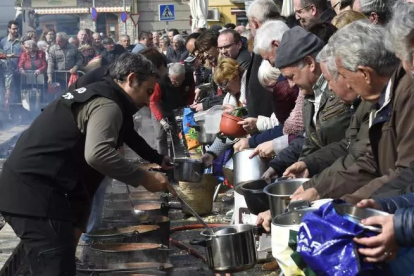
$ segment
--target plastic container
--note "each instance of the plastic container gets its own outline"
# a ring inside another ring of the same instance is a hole
[[[194,118],[195,122],[204,121],[205,121],[205,117],[208,111],[208,110],[204,111],[197,112],[194,114]]]
[[[209,134],[216,134],[220,132],[220,125],[221,117],[223,113],[223,110],[221,105],[216,105],[218,106],[214,106],[208,110],[205,116],[205,132]]]
[[[222,114],[220,125],[220,132],[229,137],[236,138],[241,138],[247,135],[247,133],[243,127],[243,126],[238,124],[238,122],[243,121],[243,119],[229,114]]]

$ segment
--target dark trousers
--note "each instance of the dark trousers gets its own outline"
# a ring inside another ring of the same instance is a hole
[[[62,221],[50,219],[16,215],[7,213],[2,213],[6,221],[12,227],[16,234],[22,240],[26,253],[27,257],[31,266],[32,275],[37,276],[76,276],[75,252],[76,250],[74,235],[74,229],[71,222],[67,221]]]

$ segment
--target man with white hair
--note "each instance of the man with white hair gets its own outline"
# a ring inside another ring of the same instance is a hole
[[[79,46],[86,45],[90,43],[89,40],[88,34],[87,34],[86,30],[83,29],[79,31],[77,37],[79,41]]]
[[[255,38],[255,42],[254,51],[256,54],[261,55],[264,60],[266,60],[273,66],[275,65],[276,55],[276,51],[282,39],[284,33],[290,29],[283,21],[277,20],[267,21],[258,31],[257,29],[257,34]]]
[[[175,118],[173,110],[192,104],[194,102],[195,94],[195,85],[193,75],[191,71],[186,71],[185,66],[180,63],[173,63],[169,68],[169,73],[162,76],[156,85],[153,94],[150,99],[150,108],[154,116],[158,122],[154,125],[156,134],[157,149],[160,154],[168,155],[167,140],[167,132],[173,130],[171,126],[175,123]]]
[[[95,32],[92,36],[92,45],[97,54],[101,54],[105,49],[105,48],[102,43],[102,37],[99,33]]]
[[[388,22],[391,17],[391,11],[392,3],[396,1],[394,0],[355,0],[352,7],[353,10],[360,12],[367,16],[371,23],[384,25]]]
[[[185,40],[182,35],[175,35],[172,40],[171,47],[168,48],[167,53],[167,59],[168,63],[172,63],[184,61],[188,56],[189,52],[187,50],[185,46]]]
[[[359,94],[361,98],[374,104],[375,109],[371,114],[369,135],[371,150],[364,156],[358,159],[356,163],[338,178],[334,184],[338,187],[344,185],[346,189],[335,197],[342,197],[350,203],[356,203],[361,200],[369,197],[386,183],[397,177],[403,169],[408,167],[410,163],[414,160],[412,132],[414,125],[414,108],[414,79],[401,66],[395,70],[399,63],[398,59],[386,49],[384,43],[385,31],[383,27],[364,21],[356,21],[341,29],[332,37],[331,41],[340,77],[345,78],[348,86]]]
[[[68,38],[67,33],[61,32],[56,34],[56,44],[49,48],[49,53],[47,73],[48,77],[48,82],[51,83],[55,77],[54,74],[56,70],[67,70],[71,73],[75,73],[80,66],[82,65],[83,59],[81,54],[76,47],[69,43],[68,42]],[[56,80],[60,83],[62,88],[66,88],[67,84],[67,78],[64,73],[56,73]]]

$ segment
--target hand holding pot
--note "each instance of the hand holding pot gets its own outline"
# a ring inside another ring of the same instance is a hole
[[[276,172],[272,167],[269,167],[267,171],[263,174],[261,178],[265,180],[268,184],[269,182],[270,184],[272,177],[277,177]]]
[[[320,197],[318,193],[315,188],[309,188],[303,192],[296,195],[292,195],[291,198],[292,201],[307,200],[305,201],[311,202],[320,199]]]
[[[379,210],[381,210],[381,208],[379,204],[373,199],[365,199],[361,201],[357,204],[357,207],[362,208],[371,208]]]
[[[250,157],[251,158],[252,158],[257,155],[258,155],[263,158],[270,158],[274,155],[273,146],[273,142],[271,141],[267,141],[257,146],[254,151]]]
[[[242,138],[233,146],[236,153],[237,152],[250,148],[249,147],[248,138]]]
[[[213,155],[209,153],[204,153],[206,154],[203,154],[201,158],[201,162],[203,162],[206,168],[207,167],[211,167],[213,163],[214,159],[214,156]]]
[[[272,218],[270,210],[268,210],[266,211],[258,214],[258,215],[256,223],[257,226],[262,225],[264,229],[268,232],[270,232],[271,228],[271,222]]]
[[[199,104],[194,104],[190,106],[190,108],[195,110],[197,112],[203,111],[203,104],[201,103],[197,103]]]
[[[171,184],[169,182],[167,177],[163,174],[158,172],[144,171],[145,175],[143,179],[143,183],[141,184],[144,188],[153,193],[167,190],[176,198],[177,194],[175,190]]]
[[[379,235],[371,237],[365,238],[354,238],[354,241],[359,244],[366,246],[368,248],[361,248],[358,250],[360,254],[367,256],[364,261],[373,263],[387,261],[394,259],[397,256],[398,246],[395,239],[394,220],[394,215],[390,215],[388,216],[376,216],[370,217],[361,221],[365,225],[381,225],[382,231]]]
[[[242,125],[245,130],[249,133],[253,133],[257,131],[258,131],[257,126],[257,118],[247,118],[237,124]]]
[[[294,163],[294,164],[287,168],[283,175],[284,177],[297,178],[308,178],[309,176],[309,172],[306,165],[303,161],[301,161]]]
[[[168,156],[164,156],[163,160],[161,165],[162,169],[166,170],[170,170],[174,168],[174,165],[171,165],[172,161],[170,157]]]

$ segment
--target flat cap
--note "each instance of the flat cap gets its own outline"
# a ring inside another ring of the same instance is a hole
[[[313,34],[307,31],[300,26],[296,26],[291,29],[285,32],[282,38],[282,40],[277,50],[276,55],[275,68],[282,68],[300,61],[305,57],[314,53],[318,53],[325,45],[323,41]]]

